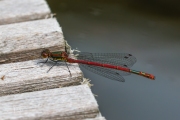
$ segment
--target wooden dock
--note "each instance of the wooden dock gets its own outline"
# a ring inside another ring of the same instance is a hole
[[[38,62],[43,61],[40,57],[41,52],[45,47],[53,51],[58,50],[64,51],[65,43],[62,30],[56,18],[52,18],[51,12],[45,0],[0,0],[0,74],[0,120],[106,120],[101,115],[98,108],[98,105],[88,85],[89,84],[83,84],[83,75],[77,64],[69,64],[69,68],[71,71],[72,76],[70,76],[67,68],[64,63],[56,65],[48,74],[47,71],[52,64],[52,62],[45,64],[38,64]]]

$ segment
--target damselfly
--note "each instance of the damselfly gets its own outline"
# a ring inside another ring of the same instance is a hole
[[[85,68],[97,74],[105,77],[110,79],[118,81],[123,82],[125,81],[123,77],[121,76],[125,75],[129,75],[131,73],[146,77],[147,78],[154,80],[155,80],[155,76],[154,75],[143,72],[130,69],[131,66],[136,62],[136,58],[132,55],[127,53],[90,53],[80,52],[76,53],[76,58],[71,58],[68,52],[63,51],[51,52],[47,49],[46,49],[42,51],[41,55],[43,58],[47,58],[47,60],[43,63],[45,63],[49,60],[48,59],[54,62],[56,63],[48,70],[48,71],[59,62],[61,61],[70,63],[78,63],[84,67]],[[67,67],[69,66],[66,63]],[[71,75],[69,68],[68,69]]]

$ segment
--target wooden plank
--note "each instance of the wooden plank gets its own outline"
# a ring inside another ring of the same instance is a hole
[[[38,64],[36,63],[44,61],[46,60],[33,60],[29,61],[21,62],[5,64],[0,65],[0,78],[4,77],[2,78],[4,79],[0,79],[0,96],[4,96],[4,95],[21,93],[35,91],[47,89],[57,88],[67,86],[80,84],[81,81],[83,76],[78,64],[69,64],[67,63],[69,68],[72,75],[73,76],[71,76],[65,63],[59,63],[55,66],[47,73],[49,69],[54,63],[50,61],[46,64],[42,63]]]
[[[47,120],[51,119],[56,120],[54,119],[63,120],[78,120],[88,118],[93,118],[97,116],[99,112],[98,107],[98,105],[91,91],[87,85],[81,85],[77,86],[69,87],[53,89],[40,91],[28,93],[19,94],[0,97],[0,113],[1,119],[25,120]]]
[[[42,50],[42,48],[48,48],[51,50],[64,50],[64,39],[62,31],[56,19],[52,18],[53,19],[48,19],[40,20],[29,22],[18,23],[0,26],[0,64],[5,63],[15,62],[29,60],[40,58],[40,54]]]
[[[95,118],[89,118],[83,120],[106,120],[104,117],[100,116]]]
[[[0,21],[0,25],[14,23],[28,21],[34,20],[46,18],[45,17],[50,14],[50,10],[45,0],[0,0],[0,16],[1,14]]]

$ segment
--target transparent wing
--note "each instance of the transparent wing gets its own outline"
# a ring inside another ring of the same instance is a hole
[[[124,78],[120,75],[125,74],[127,75],[131,73],[121,71],[121,73],[119,73],[119,71],[114,70],[107,68],[105,68],[97,66],[93,66],[89,65],[81,64],[81,66],[90,71],[99,75],[110,79],[113,80],[121,82],[125,82]]]
[[[136,61],[136,59],[133,55],[126,53],[91,53],[81,52],[77,52],[79,53],[75,53],[75,54],[77,58],[77,59],[81,60],[85,60],[95,62],[99,62],[105,64],[109,64],[119,66],[127,67],[129,68],[133,66]]]
[[[112,65],[125,67],[129,68],[133,66],[136,61],[136,59],[133,55],[126,53],[94,53],[78,52],[74,52],[75,55],[78,60],[86,60],[92,62],[97,62],[105,64],[110,64]],[[114,80],[118,81],[123,82],[125,81],[123,77],[122,76],[131,74],[128,72],[122,71],[114,69],[107,68],[98,66],[95,66],[91,65],[81,64],[81,66],[88,70],[97,74],[103,76],[112,80]]]

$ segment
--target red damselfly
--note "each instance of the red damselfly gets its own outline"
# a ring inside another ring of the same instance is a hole
[[[130,69],[131,66],[136,62],[136,58],[132,55],[127,53],[92,53],[78,52],[74,54],[76,54],[76,58],[71,58],[67,51],[66,52],[64,51],[51,52],[47,49],[46,49],[42,51],[41,55],[43,58],[47,58],[47,60],[44,62],[42,63],[46,63],[49,59],[50,60],[56,63],[48,70],[48,71],[59,62],[61,61],[70,63],[78,63],[84,67],[85,68],[97,74],[105,77],[110,79],[118,81],[123,82],[125,81],[123,77],[121,76],[125,75],[129,75],[131,73],[146,77],[147,78],[154,80],[155,80],[155,76],[154,75],[143,72]],[[69,66],[66,63],[67,67]],[[69,68],[68,69],[71,75]]]

